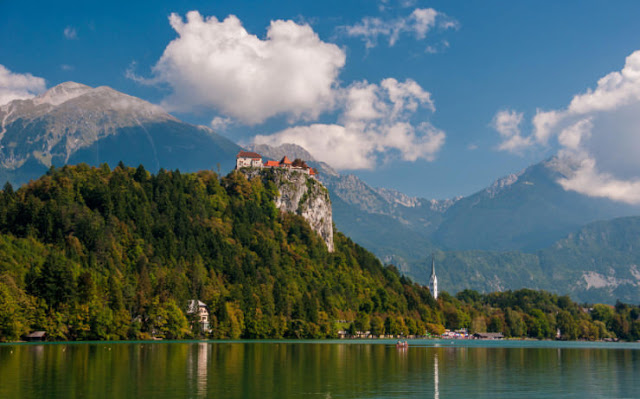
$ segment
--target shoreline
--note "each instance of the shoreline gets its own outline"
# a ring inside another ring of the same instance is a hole
[[[386,344],[395,346],[397,339],[386,338],[364,339],[358,338],[354,339],[250,339],[228,340],[199,339],[183,340],[129,340],[107,341],[46,341],[32,342],[22,341],[0,342],[0,347],[15,346],[30,346],[45,345],[49,346],[64,345],[71,345],[148,344],[197,344],[201,343],[214,344],[294,344]],[[423,347],[460,346],[474,346],[478,344],[489,344],[496,347],[505,346],[511,346],[515,344],[538,344],[543,345],[558,344],[551,347],[561,347],[565,345],[572,348],[578,345],[584,345],[591,346],[598,345],[610,347],[624,345],[637,345],[640,350],[640,341],[625,341],[609,342],[601,340],[595,341],[577,340],[573,341],[555,340],[542,340],[527,338],[505,339],[452,339],[430,338],[411,338],[406,340],[410,343],[409,347]]]

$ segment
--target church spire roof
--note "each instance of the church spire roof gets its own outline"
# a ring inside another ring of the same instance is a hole
[[[433,297],[436,299],[438,298],[438,294],[437,279],[435,272],[435,254],[432,253],[432,266],[431,275],[429,281],[429,289]]]

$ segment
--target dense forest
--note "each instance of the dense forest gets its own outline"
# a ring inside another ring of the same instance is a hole
[[[16,340],[32,330],[45,330],[51,340],[98,340],[163,338],[176,339],[202,336],[186,312],[189,299],[198,299],[209,305],[212,329],[207,338],[332,338],[342,329],[352,332],[370,330],[373,334],[416,335],[442,333],[445,328],[503,332],[508,337],[554,338],[558,328],[564,339],[640,339],[640,307],[625,304],[580,306],[565,296],[530,290],[484,294],[466,290],[454,296],[444,293],[434,301],[427,288],[412,282],[391,265],[383,266],[376,257],[340,233],[334,234],[335,252],[329,253],[324,242],[300,216],[281,212],[273,204],[278,191],[272,181],[256,178],[249,181],[242,174],[233,172],[221,178],[210,170],[192,174],[161,170],[153,176],[142,167],[130,168],[121,164],[112,171],[106,164],[96,169],[83,164],[50,169],[46,175],[15,190],[8,183],[0,193],[0,341]]]

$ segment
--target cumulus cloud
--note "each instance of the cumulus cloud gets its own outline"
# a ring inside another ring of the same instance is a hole
[[[596,160],[588,157],[581,160],[579,166],[569,178],[561,178],[559,182],[565,190],[573,190],[589,196],[607,198],[618,201],[633,204],[640,204],[640,179],[619,179],[610,173],[599,171],[596,165]]]
[[[66,26],[63,32],[63,33],[65,37],[66,38],[70,40],[77,39],[77,31],[74,27],[70,26]]]
[[[431,8],[422,9],[417,7],[409,16],[386,20],[376,17],[365,17],[359,22],[354,25],[342,27],[347,35],[354,37],[361,37],[367,48],[372,48],[377,45],[379,38],[388,38],[388,46],[394,46],[402,34],[409,34],[414,36],[418,41],[426,38],[429,31],[436,27],[443,29],[457,29],[459,25],[458,22]],[[426,51],[436,49],[432,46],[429,46]]]
[[[39,77],[36,77],[28,73],[27,74],[13,73],[4,66],[0,64],[0,106],[13,100],[20,99],[26,99],[31,98],[45,91],[46,87],[45,80]]]
[[[559,149],[559,159],[572,167],[567,176],[559,181],[565,189],[579,192],[590,196],[603,197],[634,204],[640,204],[640,122],[640,51],[636,51],[627,57],[624,67],[619,71],[614,71],[599,79],[595,87],[574,96],[566,108],[555,110],[538,110],[532,120],[533,133],[525,138],[528,145],[544,145],[557,143]]]
[[[508,151],[514,153],[519,153],[524,149],[531,145],[531,137],[522,137],[520,126],[523,119],[523,113],[520,113],[513,110],[501,110],[493,117],[492,125],[496,131],[500,134],[502,141],[499,145],[498,149]]]
[[[153,77],[149,79],[140,78],[128,71],[127,76],[145,83],[168,84],[173,92],[164,102],[165,108],[177,110],[189,110],[200,107],[211,108],[246,124],[260,123],[275,115],[286,115],[292,120],[317,118],[320,113],[331,108],[335,100],[338,75],[345,63],[345,52],[336,45],[322,41],[309,25],[280,20],[272,21],[263,40],[247,31],[238,18],[232,15],[220,21],[214,17],[205,18],[196,11],[190,11],[185,20],[177,14],[171,14],[169,22],[179,36],[167,45],[162,56],[153,68]]]
[[[326,162],[338,169],[373,169],[377,163],[396,157],[408,161],[415,161],[421,159],[432,161],[445,142],[445,133],[427,122],[415,124],[411,123],[411,118],[420,107],[434,111],[435,109],[430,93],[422,89],[415,81],[408,79],[402,83],[390,77],[377,84],[372,84],[365,81],[357,82],[342,90],[340,104],[343,110],[336,124],[316,124],[292,127],[271,135],[260,135],[253,138],[256,144],[280,145],[286,143],[298,144],[308,150],[315,158]]]
[[[232,124],[233,121],[229,118],[217,116],[212,119],[212,120],[210,124],[212,129],[216,130],[217,131],[225,131],[228,127],[228,126]]]

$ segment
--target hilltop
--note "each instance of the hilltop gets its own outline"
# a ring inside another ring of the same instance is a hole
[[[466,290],[454,297],[443,291],[436,302],[426,287],[414,283],[391,265],[385,266],[372,254],[335,230],[332,253],[320,229],[315,230],[297,210],[278,209],[276,201],[283,194],[278,187],[297,184],[283,176],[261,174],[248,180],[243,173],[233,172],[222,178],[210,171],[186,174],[175,171],[150,174],[141,166],[135,169],[120,165],[112,170],[106,164],[97,169],[84,164],[50,169],[47,174],[15,191],[7,184],[0,194],[0,341],[14,340],[33,330],[46,331],[49,340],[89,340],[205,337],[216,338],[336,338],[339,331],[367,336],[440,334],[446,329],[466,328],[473,332],[494,331],[513,337],[554,338],[558,328],[563,339],[640,338],[640,308],[619,303],[614,309],[600,304],[587,313],[566,296],[528,290],[487,294]],[[211,330],[203,334],[190,327],[195,321],[188,315],[189,303],[196,299],[209,309]],[[303,208],[327,199],[319,182],[307,195],[317,200],[302,202]]]
[[[206,303],[212,312],[213,338],[319,337],[336,336],[338,320],[355,320],[359,312],[376,319],[401,318],[411,334],[423,330],[426,322],[441,323],[428,290],[401,277],[395,268],[382,266],[375,256],[339,233],[333,235],[333,252],[302,216],[278,210],[274,201],[280,193],[274,180],[257,178],[249,180],[241,173],[233,172],[221,179],[211,171],[186,174],[162,171],[152,176],[142,166],[136,169],[119,166],[112,171],[106,164],[96,169],[83,164],[56,169],[15,191],[8,185],[0,195],[0,238],[3,248],[0,264],[0,303],[8,304],[0,320],[13,326],[12,337],[31,329],[44,329],[52,339],[106,339],[143,338],[154,332],[171,339],[190,335],[184,313],[188,300],[196,298]]]

